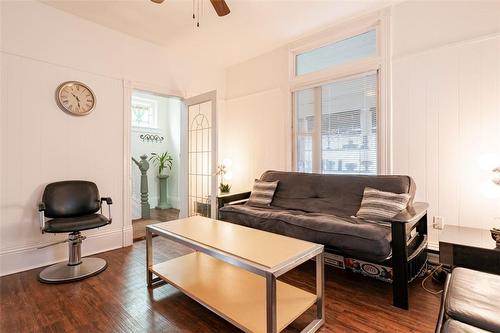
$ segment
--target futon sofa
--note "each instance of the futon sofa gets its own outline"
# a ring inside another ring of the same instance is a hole
[[[333,260],[350,269],[369,275],[385,271],[386,277],[393,285],[393,304],[398,307],[408,309],[408,283],[420,273],[427,261],[427,203],[414,203],[415,183],[409,176],[379,175],[375,176],[361,175],[330,175],[273,171],[266,171],[259,180],[270,182],[279,180],[271,205],[267,207],[250,206],[244,202],[252,192],[239,193],[225,196],[219,200],[219,219],[229,222],[326,245],[326,263],[330,254]],[[365,187],[396,193],[410,193],[410,199],[407,208],[388,221],[368,221],[354,217],[361,203]]]

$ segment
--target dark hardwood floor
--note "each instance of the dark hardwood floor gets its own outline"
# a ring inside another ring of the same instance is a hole
[[[150,210],[150,219],[138,219],[132,220],[133,234],[133,240],[135,241],[144,240],[146,235],[145,227],[150,224],[154,224],[160,222],[164,222],[179,219],[179,210],[174,208],[166,209],[159,209],[155,208]]]
[[[238,332],[238,329],[167,284],[150,290],[145,285],[145,241],[140,241],[129,247],[97,255],[110,263],[107,270],[96,276],[83,281],[69,284],[49,285],[39,283],[36,278],[40,268],[0,278],[0,332],[10,333],[19,332],[170,332]],[[440,298],[423,291],[418,280],[412,284],[410,294],[410,310],[406,311],[391,306],[391,285],[357,275],[327,267],[326,272],[326,323],[319,332],[433,332],[437,318]],[[297,286],[314,292],[314,263],[307,263],[285,275],[283,279]],[[155,262],[188,253],[191,250],[159,237],[154,237]],[[313,308],[287,327],[286,332],[298,332],[312,319]]]

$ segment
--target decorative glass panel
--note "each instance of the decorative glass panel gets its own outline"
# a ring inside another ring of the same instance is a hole
[[[364,58],[375,56],[377,52],[376,34],[376,30],[370,30],[370,31],[314,49],[296,56],[296,75],[301,75],[321,70],[335,66],[347,63]]]
[[[211,167],[212,161],[212,144],[211,140],[212,134],[212,101],[189,106],[188,110],[189,132],[189,148],[188,152],[189,158],[189,170],[188,175],[189,187],[188,191],[189,208],[188,216],[199,215],[211,217],[211,188],[213,172]]]
[[[158,126],[157,101],[138,97],[133,96],[131,105],[132,119],[132,127],[149,128],[157,128]]]

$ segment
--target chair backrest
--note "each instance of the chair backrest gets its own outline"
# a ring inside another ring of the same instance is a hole
[[[260,178],[265,181],[279,181],[271,206],[287,209],[299,209],[307,212],[331,214],[339,216],[348,216],[355,215],[359,208],[363,195],[364,188],[369,187],[384,191],[399,193],[409,193],[411,197],[408,207],[412,205],[416,187],[411,177],[399,175],[332,175],[274,171],[266,171]]]
[[[51,218],[73,217],[78,216],[95,213],[100,209],[100,199],[98,189],[95,183],[87,181],[75,180],[50,183],[45,187],[42,199],[46,207],[45,216]]]

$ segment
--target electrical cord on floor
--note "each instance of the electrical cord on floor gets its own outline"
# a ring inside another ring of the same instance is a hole
[[[442,293],[443,291],[443,289],[439,290],[432,290],[428,289],[425,285],[426,281],[431,277],[433,277],[436,272],[444,266],[441,264],[437,266],[429,273],[429,275],[423,279],[421,284],[423,289],[427,292],[434,295],[438,295]]]

